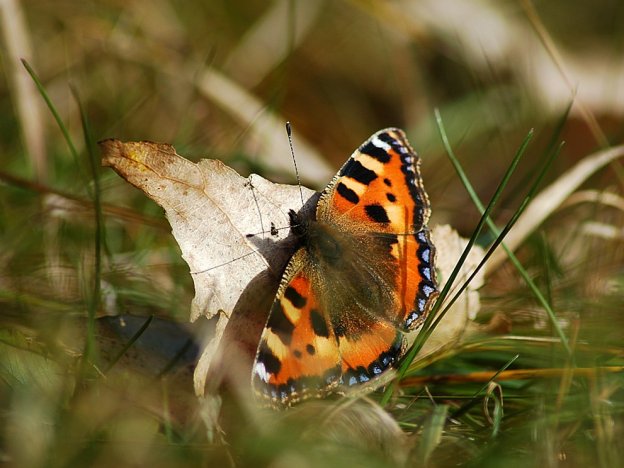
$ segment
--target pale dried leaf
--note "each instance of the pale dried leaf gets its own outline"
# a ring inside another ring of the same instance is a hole
[[[209,318],[221,310],[229,316],[234,309],[244,289],[260,274],[267,271],[278,278],[289,253],[281,243],[288,235],[288,229],[281,229],[272,235],[268,232],[271,223],[280,228],[289,227],[288,210],[301,210],[301,200],[298,187],[274,184],[255,174],[245,179],[219,161],[205,159],[196,164],[179,156],[171,145],[146,142],[123,143],[116,140],[107,140],[101,143],[104,164],[110,166],[130,183],[142,190],[164,209],[184,258],[188,264],[194,281],[196,294],[192,304],[191,321],[203,315]],[[304,188],[304,196],[307,200],[315,193]]]
[[[560,205],[560,209],[568,208],[581,203],[593,203],[600,205],[608,206],[624,212],[624,198],[615,193],[605,191],[591,190],[583,190],[574,193]]]
[[[259,310],[260,297],[272,297],[275,293],[283,267],[292,253],[292,240],[287,238],[290,229],[279,229],[270,234],[271,223],[278,228],[289,227],[288,210],[301,210],[302,203],[299,187],[274,184],[256,175],[244,178],[218,160],[201,160],[197,164],[180,157],[171,145],[146,142],[134,142],[124,143],[117,140],[107,140],[100,143],[103,155],[103,164],[111,167],[130,183],[143,191],[164,209],[194,281],[195,293],[191,308],[191,321],[203,315],[208,319],[220,313],[214,337],[206,344],[195,374],[195,386],[198,394],[203,394],[207,374],[230,318],[236,310],[243,318],[234,324],[234,336],[243,343],[253,341],[260,325],[264,323],[268,310]],[[304,201],[311,201],[316,192],[302,188]],[[256,325],[246,325],[245,321]]]

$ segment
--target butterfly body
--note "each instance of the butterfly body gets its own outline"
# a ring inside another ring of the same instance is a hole
[[[417,157],[401,130],[392,128],[378,132],[356,150],[323,192],[317,205],[315,219],[303,218],[294,212],[289,212],[291,229],[301,243],[287,266],[261,338],[252,372],[252,384],[258,397],[274,406],[287,406],[302,400],[374,385],[396,365],[406,348],[405,333],[421,325],[438,293],[433,269],[434,253],[426,225],[429,215],[428,200],[420,179]]]

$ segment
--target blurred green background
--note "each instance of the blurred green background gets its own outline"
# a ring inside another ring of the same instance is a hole
[[[622,373],[601,371],[601,366],[621,367],[624,350],[622,167],[616,162],[587,180],[581,198],[552,214],[517,252],[526,269],[547,297],[576,352],[574,360],[563,355],[547,317],[515,270],[508,265],[490,273],[483,289],[481,323],[503,316],[505,332],[530,338],[524,341],[478,342],[474,352],[443,357],[423,375],[500,369],[516,354],[515,368],[560,369],[559,375],[502,384],[503,413],[494,422],[483,408],[482,383],[435,384],[410,390],[421,398],[395,404],[380,443],[366,443],[369,432],[344,442],[338,421],[329,434],[311,435],[305,427],[295,436],[278,424],[271,430],[255,415],[233,413],[219,423],[223,431],[210,432],[212,413],[193,398],[189,365],[167,368],[174,350],[160,358],[152,347],[124,350],[125,337],[110,318],[125,313],[142,319],[151,316],[183,324],[187,320],[193,285],[160,208],[108,169],[99,169],[96,185],[87,156],[95,141],[106,138],[168,142],[189,159],[218,158],[245,175],[255,172],[275,181],[295,182],[284,126],[286,119],[292,123],[299,171],[305,184],[320,190],[353,150],[377,129],[401,126],[422,158],[423,179],[433,207],[432,225],[448,223],[468,238],[480,217],[446,156],[433,115],[439,109],[453,147],[479,196],[487,201],[530,128],[536,133],[494,216],[503,225],[515,211],[553,140],[567,142],[546,178],[552,182],[590,153],[623,143],[624,135],[624,4],[616,0],[578,1],[483,0],[363,1],[280,0],[274,1],[3,1],[0,5],[2,38],[0,104],[0,461],[19,466],[102,465],[302,465],[359,463],[377,466],[401,464],[504,466],[616,466],[623,462]],[[97,359],[114,365],[85,370],[80,358],[84,350],[89,311],[97,317]],[[67,130],[79,157],[74,157],[62,133],[21,62],[22,57],[34,69]],[[101,195],[105,234],[97,242],[94,191]],[[76,94],[83,105],[92,140],[85,141]],[[574,367],[596,369],[592,374],[573,374]],[[611,202],[596,201],[595,194],[611,193]],[[100,293],[93,292],[97,270],[101,274]],[[571,105],[563,130],[557,126]],[[358,411],[343,416],[362,420]],[[167,328],[167,341],[178,332]]]

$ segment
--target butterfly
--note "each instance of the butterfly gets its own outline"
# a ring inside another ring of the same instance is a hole
[[[435,251],[427,226],[431,210],[419,171],[420,159],[410,145],[403,131],[397,128],[389,128],[376,132],[354,152],[320,195],[314,219],[304,217],[291,210],[289,214],[291,232],[298,238],[298,246],[286,267],[260,339],[252,369],[252,387],[259,400],[272,407],[286,407],[310,398],[323,398],[331,394],[345,394],[353,389],[376,387],[390,369],[396,367],[408,347],[405,334],[421,326],[438,294],[434,264]]]

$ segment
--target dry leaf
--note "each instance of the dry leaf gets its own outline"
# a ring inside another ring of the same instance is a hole
[[[205,159],[196,164],[179,156],[171,145],[146,142],[124,143],[114,140],[107,140],[101,143],[104,164],[110,166],[129,182],[144,192],[164,208],[175,237],[190,268],[196,291],[191,313],[192,322],[202,315],[210,318],[221,310],[228,315],[234,310],[242,292],[253,279],[268,269],[271,276],[278,277],[290,253],[282,245],[290,230],[282,229],[270,233],[271,224],[280,228],[289,227],[288,210],[301,208],[301,199],[298,187],[294,186],[274,184],[256,175],[245,179],[219,161]],[[315,193],[304,188],[304,196],[307,200]],[[259,234],[249,238],[249,234]]]
[[[194,163],[178,155],[171,145],[143,142],[125,143],[115,140],[107,140],[100,143],[105,163],[163,207],[194,281],[195,295],[192,305],[191,321],[205,315],[208,319],[220,313],[215,336],[205,347],[195,372],[195,390],[198,395],[204,394],[207,377],[211,371],[211,390],[218,386],[223,376],[212,367],[219,349],[228,348],[228,366],[224,373],[237,374],[248,381],[252,360],[284,267],[296,247],[294,238],[290,237],[288,210],[300,211],[302,204],[299,186],[274,184],[257,175],[244,178],[218,160],[204,160]],[[424,352],[430,353],[461,338],[468,320],[472,319],[478,309],[477,286],[465,293],[435,332]],[[438,252],[437,266],[442,279],[447,278],[465,243],[450,227],[438,227],[431,232]],[[304,211],[314,210],[318,195],[313,191],[302,187]],[[482,252],[475,251],[464,266],[464,271],[471,271],[482,256]],[[229,362],[235,360],[243,363],[234,370]]]
[[[213,356],[229,318],[235,310],[245,310],[250,315],[256,310],[259,291],[271,298],[275,293],[281,272],[292,251],[291,239],[287,239],[290,229],[279,229],[271,234],[271,225],[280,228],[289,227],[288,210],[301,208],[301,196],[298,187],[274,184],[257,175],[244,178],[218,160],[202,160],[196,164],[179,156],[171,145],[146,142],[123,143],[116,140],[107,140],[100,143],[104,164],[109,166],[163,207],[194,281],[195,293],[191,311],[192,322],[202,315],[208,318],[220,313],[216,334],[203,355]],[[263,319],[259,311],[257,316],[248,316],[250,321],[265,323],[266,310]],[[316,193],[302,187],[305,202]],[[209,364],[204,357],[202,367],[208,368]],[[202,381],[196,383],[196,388],[203,387]],[[247,235],[260,233],[252,238]]]

